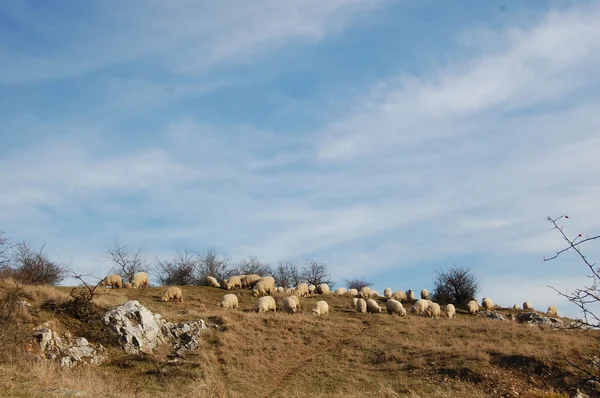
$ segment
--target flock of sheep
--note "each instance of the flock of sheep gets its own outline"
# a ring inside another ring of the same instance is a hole
[[[300,302],[299,297],[306,297],[317,294],[322,295],[332,294],[328,285],[324,283],[317,286],[303,282],[294,288],[276,287],[274,278],[270,276],[253,275],[236,275],[224,280],[220,283],[213,276],[206,276],[200,285],[222,288],[227,290],[251,288],[253,296],[258,297],[254,310],[260,313],[277,310],[276,302],[273,296],[277,293],[287,294],[282,303],[282,308],[284,312],[292,314],[300,310]],[[440,305],[430,300],[430,294],[427,289],[423,289],[420,294],[421,298],[416,300],[414,290],[392,292],[391,288],[385,288],[383,297],[387,299],[385,303],[385,309],[390,315],[407,316],[403,303],[414,303],[410,311],[416,315],[434,318],[439,318],[442,314],[449,318],[454,318],[457,310],[453,304],[446,305],[443,311]],[[382,309],[374,298],[380,297],[379,293],[368,287],[364,287],[359,290],[340,287],[332,293],[337,296],[348,296],[352,297],[351,307],[360,313],[381,313]],[[116,288],[141,288],[148,287],[149,283],[148,273],[140,272],[134,275],[131,283],[123,283],[121,276],[114,274],[108,276],[101,281],[101,285]],[[470,314],[475,314],[482,308],[489,311],[495,307],[492,299],[484,298],[480,305],[475,299],[467,303],[467,309]],[[166,302],[171,300],[183,302],[183,296],[180,288],[172,286],[163,291],[162,300]],[[224,308],[238,308],[238,297],[234,294],[224,294],[220,306]],[[321,316],[329,313],[329,306],[326,301],[322,300],[316,302],[311,311],[312,315]],[[556,307],[550,306],[547,311],[549,315],[559,316]],[[533,310],[531,303],[527,301],[523,303],[523,310]],[[512,308],[518,310],[519,306],[515,304]]]

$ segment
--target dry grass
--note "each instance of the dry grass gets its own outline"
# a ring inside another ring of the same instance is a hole
[[[323,297],[301,299],[303,313],[291,315],[281,313],[259,314],[252,312],[255,301],[247,291],[237,291],[241,310],[223,310],[217,306],[225,290],[207,287],[183,287],[184,303],[160,302],[161,288],[108,290],[96,299],[96,305],[104,309],[134,298],[171,321],[183,321],[201,318],[225,326],[225,331],[212,331],[205,334],[203,347],[187,356],[184,364],[168,365],[163,355],[140,357],[125,356],[118,348],[109,347],[110,363],[96,368],[59,371],[53,364],[36,362],[24,367],[22,358],[0,365],[0,396],[10,391],[13,397],[35,397],[44,388],[71,388],[89,391],[91,396],[141,397],[172,394],[183,397],[297,397],[303,396],[358,397],[366,394],[382,397],[474,397],[497,396],[566,397],[577,388],[592,388],[580,384],[581,375],[567,363],[598,352],[598,331],[561,331],[486,319],[459,314],[456,319],[429,319],[409,315],[405,319],[381,314],[358,314],[350,310],[350,298],[327,296],[332,314],[321,318],[310,316],[310,306]],[[42,311],[38,318],[55,317],[71,330],[93,336],[90,325],[68,318],[65,314]],[[69,288],[58,288],[56,295],[68,294]]]

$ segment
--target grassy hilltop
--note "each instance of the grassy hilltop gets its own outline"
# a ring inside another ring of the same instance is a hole
[[[359,314],[350,309],[350,297],[320,296],[301,299],[303,313],[292,315],[282,313],[258,314],[251,311],[256,299],[246,290],[234,291],[240,299],[240,310],[222,310],[217,306],[225,290],[208,287],[182,287],[185,303],[160,303],[162,288],[106,290],[95,300],[96,308],[85,322],[76,319],[58,304],[69,298],[70,287],[24,286],[25,299],[33,306],[15,322],[5,323],[1,332],[0,397],[29,397],[52,396],[61,388],[82,390],[94,397],[301,397],[307,396],[346,397],[485,397],[489,396],[562,397],[572,396],[578,388],[594,395],[591,385],[582,383],[583,375],[571,364],[598,353],[599,331],[558,330],[478,317],[459,312],[456,319],[430,319],[409,314],[404,318],[383,314]],[[104,340],[95,319],[108,308],[121,304],[131,299],[138,300],[151,311],[160,313],[169,321],[183,321],[201,318],[224,327],[205,333],[202,348],[188,354],[182,363],[169,364],[163,349],[152,355],[128,356],[116,347],[108,345],[109,362],[100,366],[61,370],[52,362],[27,359],[19,338],[34,326],[51,319],[57,319],[61,328],[96,343]],[[309,314],[313,303],[323,298],[329,303],[331,314],[325,317],[314,317]],[[14,288],[10,283],[0,283],[0,297],[5,297]],[[513,310],[498,310],[507,313]]]

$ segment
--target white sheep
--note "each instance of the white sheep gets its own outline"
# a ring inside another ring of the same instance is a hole
[[[547,312],[549,315],[558,316],[558,311],[556,307],[551,305],[550,307],[549,305]]]
[[[147,273],[145,272],[139,272],[135,274],[134,275],[132,282],[132,288],[136,289],[141,288],[147,288],[149,285],[149,277]]]
[[[418,315],[422,315],[427,309],[429,305],[428,304],[426,300],[420,299],[415,302],[415,303],[411,309],[410,312],[414,312]]]
[[[239,304],[238,297],[234,294],[225,294],[222,298],[222,299],[219,305],[224,308],[226,309],[231,308],[235,309],[238,308]]]
[[[303,282],[299,284],[298,284],[296,288],[295,287],[295,292],[298,296],[303,297],[307,297],[309,294],[309,287],[307,283]]]
[[[385,288],[384,291],[384,297],[387,298],[391,298],[392,296],[392,290],[389,288]]]
[[[232,276],[228,279],[223,280],[223,287],[228,290],[231,290],[235,288],[240,288],[242,287],[242,283],[241,276],[237,275],[233,275],[235,276]]]
[[[173,287],[168,287],[163,293],[161,300],[164,302],[168,302],[172,299],[179,302],[183,302],[182,293],[181,289],[179,287],[171,286]]]
[[[218,283],[217,279],[212,276],[207,276],[202,280],[201,285],[203,286],[207,286],[220,288],[222,286]]]
[[[272,311],[276,312],[276,303],[273,297],[269,296],[263,296],[265,297],[260,297],[257,301],[255,308],[255,312],[256,311],[260,313],[267,312],[272,310]]]
[[[330,289],[328,285],[329,284],[323,283],[319,285],[318,284],[317,291],[318,293],[324,295],[330,294]]]
[[[315,285],[311,284],[308,286],[309,294],[315,294],[317,289]]]
[[[359,296],[363,298],[370,298],[371,296],[372,291],[370,287],[366,286],[365,286],[361,288],[359,292]]]
[[[128,282],[124,282],[126,283],[123,283],[123,288],[130,289],[132,289],[132,283]]]
[[[391,315],[396,314],[402,317],[406,315],[406,311],[403,306],[399,301],[393,299],[389,299],[386,303],[386,308],[387,312]]]
[[[327,302],[325,301],[317,301],[311,312],[313,316],[318,316],[327,315],[329,312],[329,307]]]
[[[298,311],[297,304],[296,300],[294,300],[294,297],[298,298],[295,296],[291,297],[286,297],[283,302],[283,310],[284,312],[292,314]]]
[[[448,317],[449,318],[451,319],[455,317],[456,311],[456,309],[454,305],[452,304],[447,304],[446,307],[446,313]]]
[[[334,294],[338,296],[345,295],[347,292],[346,288],[342,287],[336,289]]]
[[[367,299],[366,302],[367,308],[367,312],[370,313],[381,313],[381,308],[375,300],[371,299]]]
[[[298,310],[301,310],[300,300],[298,296],[295,295],[291,295],[293,296],[289,296],[296,302],[296,306]]]
[[[414,301],[415,301],[415,295],[413,290],[411,289],[410,289],[404,293],[406,293],[407,300]]]
[[[113,288],[122,288],[123,284],[121,275],[115,274],[110,274],[105,277],[100,283],[101,286],[107,286]]]
[[[365,300],[361,298],[358,298],[356,304],[356,311],[360,313],[366,313],[367,311],[367,304]]]
[[[391,297],[396,300],[401,302],[402,303],[407,302],[407,297],[405,292],[403,291],[398,291],[394,293],[393,293]]]
[[[439,304],[437,303],[431,302],[428,306],[425,312],[426,315],[432,318],[437,318],[441,315],[441,310]]]
[[[359,293],[358,290],[353,288],[348,290],[348,294],[352,296],[358,296]]]
[[[426,300],[430,299],[430,292],[426,289],[422,289],[421,294],[421,298]]]
[[[371,296],[369,297],[374,298],[380,297],[379,293],[376,291],[372,291]]]
[[[479,310],[479,305],[477,301],[475,300],[470,300],[467,305],[469,313],[473,315],[477,313]]]
[[[278,293],[283,293],[285,289],[284,288],[280,286],[281,287],[277,287],[276,290]]]
[[[487,310],[492,310],[494,306],[493,301],[487,297],[482,299],[482,307]]]
[[[241,279],[243,289],[244,288],[251,288],[261,279],[260,275],[254,274],[250,274],[248,275],[244,275]]]
[[[355,297],[354,298],[353,296],[351,305],[352,309],[356,309],[357,307],[357,303],[359,299]]]
[[[531,302],[527,301],[526,300],[523,304],[523,309],[526,310],[534,310],[533,306],[532,306]]]
[[[270,276],[267,276],[262,278],[256,283],[252,289],[253,296],[258,297],[275,294],[276,290],[275,289],[275,283],[274,278]]]
[[[515,310],[519,310],[521,309],[519,305],[518,304],[514,304],[512,308]]]

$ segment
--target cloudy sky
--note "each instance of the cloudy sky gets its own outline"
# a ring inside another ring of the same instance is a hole
[[[433,273],[453,263],[471,267],[482,282],[482,294],[505,306],[529,300],[540,309],[554,303],[564,313],[577,313],[547,285],[567,290],[586,283],[586,271],[580,260],[568,253],[553,263],[541,260],[564,246],[555,230],[551,232],[546,216],[570,215],[564,226],[570,235],[600,233],[600,73],[600,1],[505,0],[446,2],[430,0],[235,0],[57,1],[3,0],[0,15],[0,229],[13,239],[46,246],[48,253],[83,271],[102,268],[105,249],[114,239],[161,257],[172,256],[176,250],[203,250],[212,246],[236,260],[252,254],[268,262],[313,259],[327,263],[339,286],[344,278],[365,277],[380,291],[389,286],[396,290],[431,288]],[[585,249],[590,257],[600,259],[600,248],[593,241]]]

